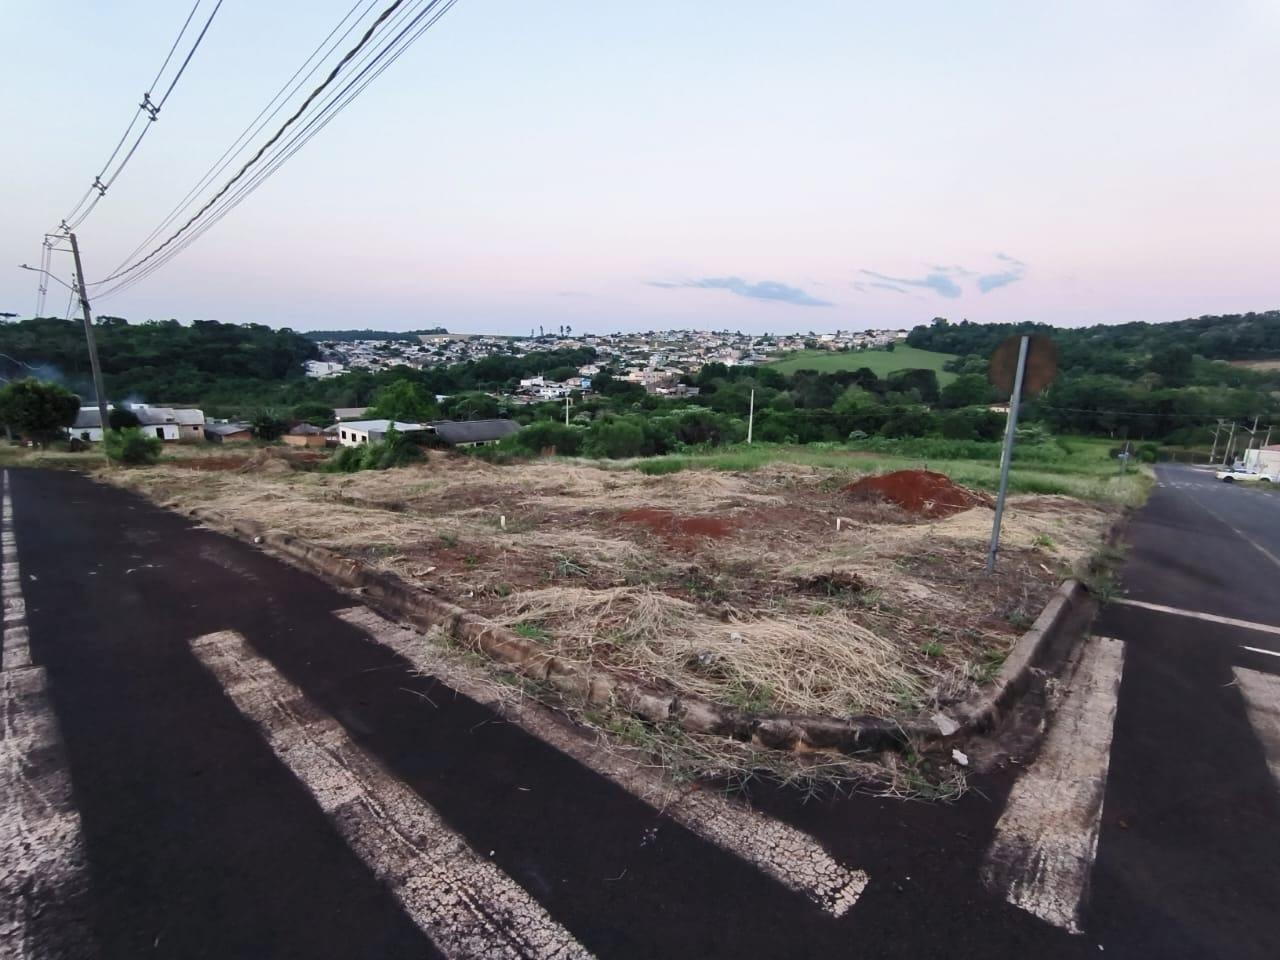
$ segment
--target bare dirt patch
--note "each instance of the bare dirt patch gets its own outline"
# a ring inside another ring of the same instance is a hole
[[[953,483],[945,474],[922,470],[902,470],[891,473],[864,478],[848,485],[843,489],[855,499],[877,498],[893,503],[912,516],[933,519],[940,519],[980,505],[990,505],[990,498]]]
[[[732,534],[736,525],[731,518],[706,516],[680,516],[670,511],[652,508],[641,508],[620,513],[617,518],[619,523],[640,525],[659,535],[672,546],[690,546],[696,538],[722,539]]]

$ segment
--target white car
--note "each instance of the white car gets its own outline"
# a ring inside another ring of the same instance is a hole
[[[1215,472],[1216,479],[1227,483],[1238,482],[1274,482],[1274,478],[1270,475],[1239,470],[1228,469]]]

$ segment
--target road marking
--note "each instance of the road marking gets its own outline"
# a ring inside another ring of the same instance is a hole
[[[357,855],[388,885],[412,920],[448,957],[590,958],[590,954],[512,879],[472,849],[418,795],[398,781],[351,741],[343,728],[252,650],[241,635],[226,630],[191,641],[192,652],[218,681],[237,708],[258,727],[275,754],[303,784]]]
[[[1280,626],[1232,618],[1126,598],[1118,598],[1111,601],[1111,603],[1145,609],[1153,611],[1192,618],[1214,623],[1278,635],[1280,635]]]
[[[1263,747],[1269,768],[1276,783],[1280,787],[1280,677],[1240,667],[1234,667],[1234,676],[1243,696],[1250,722]]]
[[[45,670],[30,666],[18,557],[12,537],[12,508],[5,471],[0,477],[0,486],[5,489],[0,517],[0,535],[3,539],[4,649],[0,672],[0,957],[83,956],[84,944],[91,942],[81,899],[87,894],[88,884],[79,814],[74,806],[71,782],[56,719],[50,703]]]
[[[1125,644],[1111,638],[1093,637],[1087,641],[1067,693],[1053,720],[1038,758],[1013,787],[982,869],[983,882],[1012,904],[1072,933],[1081,933],[1080,913],[1096,851]]]
[[[1242,649],[1252,652],[1271,656],[1280,657],[1280,651],[1271,650],[1249,646],[1242,646]]]
[[[8,480],[8,470],[0,472],[0,488],[3,492],[0,509],[0,566],[3,572],[0,576],[0,596],[3,608],[2,640],[0,640],[0,669],[7,670],[31,666],[25,604],[22,593],[20,567],[13,525],[13,511]]]
[[[681,788],[627,756],[614,754],[582,736],[530,700],[503,697],[504,692],[474,680],[437,653],[430,640],[415,631],[394,624],[363,606],[336,612],[338,617],[407,660],[417,671],[434,676],[471,699],[491,707],[549,745],[610,780],[657,811],[718,846],[743,859],[788,888],[803,894],[835,917],[843,916],[856,902],[869,881],[866,872],[842,866],[812,837],[717,793]]]
[[[1242,539],[1262,554],[1276,566],[1280,568],[1280,558],[1236,527],[1217,512],[1206,504],[1193,497],[1187,497],[1194,503],[1202,508],[1221,523],[1226,526]]]

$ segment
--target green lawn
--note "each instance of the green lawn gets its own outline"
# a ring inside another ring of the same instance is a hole
[[[854,370],[864,367],[871,368],[880,378],[891,372],[908,369],[931,369],[937,372],[939,382],[942,386],[955,378],[955,374],[943,370],[943,364],[954,355],[918,349],[900,344],[892,351],[882,349],[842,352],[822,350],[807,350],[791,353],[771,363],[773,367],[783,373],[789,374],[801,369],[812,369],[827,373],[843,370]]]

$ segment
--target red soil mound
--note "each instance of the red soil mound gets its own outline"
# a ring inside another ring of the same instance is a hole
[[[733,532],[734,526],[730,520],[713,517],[682,517],[665,510],[648,508],[641,508],[621,513],[618,517],[618,522],[640,524],[672,541],[687,541],[699,537],[718,539],[729,536]]]
[[[988,499],[953,483],[943,474],[921,470],[903,470],[878,476],[868,477],[845,486],[845,491],[860,497],[877,496],[893,503],[910,513],[929,518],[946,517],[981,504],[990,504]]]

